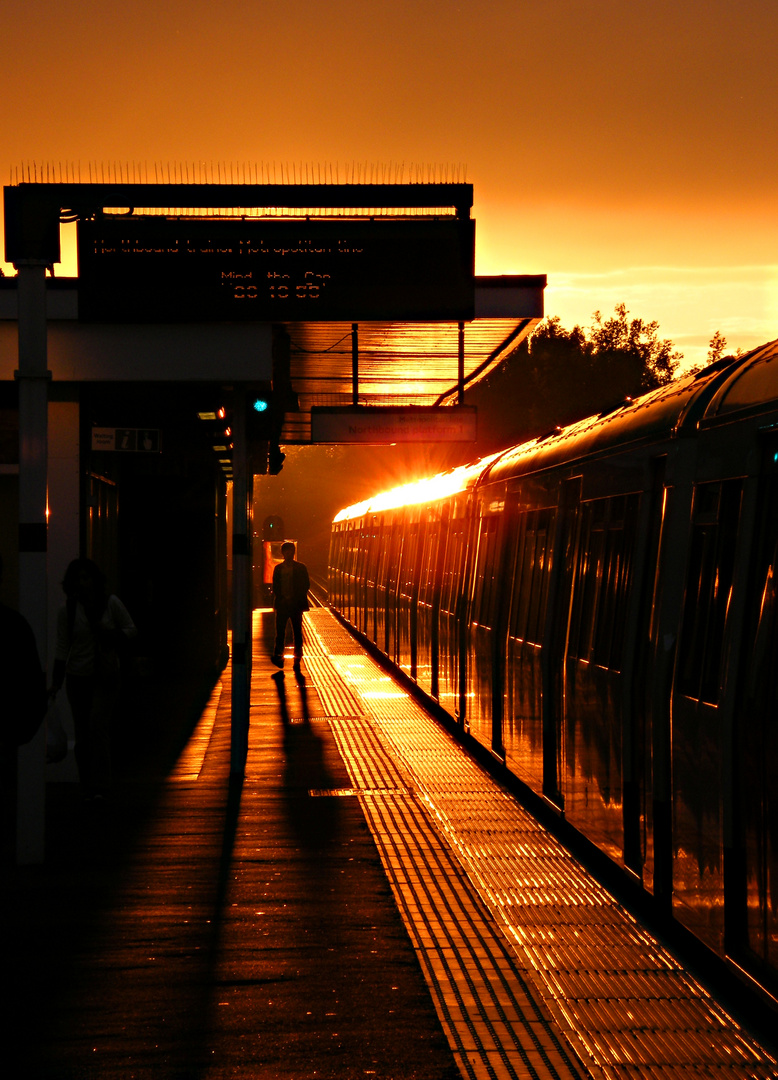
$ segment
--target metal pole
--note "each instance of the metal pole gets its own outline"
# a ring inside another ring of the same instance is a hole
[[[352,405],[356,408],[359,402],[358,381],[358,359],[359,355],[358,342],[358,324],[353,322],[352,327]]]
[[[236,387],[234,396],[233,437],[233,502],[232,535],[233,572],[232,589],[232,659],[231,774],[238,777],[244,774],[248,745],[250,710],[251,656],[252,646],[252,616],[249,592],[251,583],[250,546],[250,510],[249,505],[250,483],[246,433],[246,393],[243,387]]]
[[[42,666],[47,670],[48,650],[47,542],[47,434],[48,387],[45,264],[34,262],[17,264],[18,276],[18,369],[16,373],[19,398],[19,607],[34,631]],[[33,740],[17,751],[17,808],[16,857],[19,864],[41,863],[44,859],[45,811],[45,729],[43,725]]]
[[[465,346],[464,323],[459,321],[458,328],[458,391],[457,402],[459,406],[464,406],[464,385],[465,363]]]

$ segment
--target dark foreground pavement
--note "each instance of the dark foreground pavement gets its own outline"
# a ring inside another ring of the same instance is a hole
[[[314,688],[304,679],[274,679],[259,650],[255,670],[249,762],[242,785],[229,781],[229,680],[227,671],[212,737],[197,780],[121,780],[104,806],[84,804],[75,785],[49,785],[47,861],[43,867],[5,868],[2,887],[2,960],[7,1003],[2,1007],[4,1076],[58,1080],[246,1078],[393,1078],[397,1080],[454,1080],[459,1076],[357,799],[310,796],[310,790],[348,789],[349,779]]]

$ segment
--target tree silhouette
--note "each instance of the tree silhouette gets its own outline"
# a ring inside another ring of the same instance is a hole
[[[589,333],[577,325],[566,331],[557,315],[548,318],[508,356],[490,377],[467,394],[467,401],[479,408],[479,435],[476,453],[485,453],[540,435],[556,426],[564,426],[576,420],[612,408],[626,398],[637,396],[673,380],[682,357],[669,339],[660,339],[658,323],[630,317],[625,304],[618,304],[609,319],[596,310]]]
[[[721,359],[724,355],[724,351],[727,344],[726,338],[717,330],[714,334],[709,343],[709,350],[707,356],[707,360],[708,364],[714,363]]]
[[[590,339],[599,363],[612,363],[616,369],[623,367],[623,377],[627,380],[628,396],[634,396],[666,384],[672,380],[683,357],[669,339],[659,340],[657,321],[647,323],[638,318],[629,320],[626,305],[622,303],[616,306],[614,316],[604,321],[600,312],[596,310]]]

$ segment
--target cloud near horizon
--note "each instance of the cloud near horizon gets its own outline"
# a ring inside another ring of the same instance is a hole
[[[705,362],[710,339],[717,330],[723,334],[731,351],[751,349],[778,336],[778,264],[737,266],[640,266],[588,273],[549,272],[544,306],[548,315],[559,315],[563,325],[569,328],[577,324],[588,328],[597,309],[607,316],[618,303],[625,303],[632,317],[659,322],[659,337],[670,337],[684,356],[683,367]],[[671,327],[694,326],[696,312],[710,312],[696,331],[673,333]]]

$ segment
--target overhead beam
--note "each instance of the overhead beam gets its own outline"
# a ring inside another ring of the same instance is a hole
[[[23,183],[4,187],[5,213],[5,256],[7,262],[34,259],[50,264],[60,261],[59,242],[59,221],[62,214],[90,215],[107,208],[133,208],[228,209],[232,208],[349,209],[415,209],[452,207],[459,218],[468,218],[473,204],[473,185],[452,183],[376,184],[262,184],[155,183]]]

